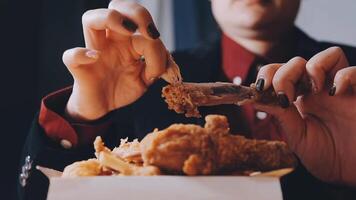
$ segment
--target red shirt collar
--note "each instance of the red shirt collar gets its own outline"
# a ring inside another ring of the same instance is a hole
[[[221,41],[222,49],[222,60],[223,70],[227,78],[231,81],[236,77],[240,77],[242,82],[246,81],[250,68],[252,67],[257,57],[257,56],[240,45],[224,34],[223,33]]]

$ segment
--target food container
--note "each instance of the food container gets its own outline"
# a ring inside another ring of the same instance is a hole
[[[37,167],[49,178],[50,182],[47,199],[50,200],[77,200],[81,199],[88,200],[111,200],[116,199],[129,200],[133,199],[146,200],[179,200],[194,199],[215,200],[219,199],[224,200],[283,200],[280,180],[281,177],[291,172],[293,169],[283,169],[265,173],[253,173],[248,176],[194,176],[196,177],[180,176],[108,176],[85,177],[77,178],[61,178],[61,172],[46,168]]]

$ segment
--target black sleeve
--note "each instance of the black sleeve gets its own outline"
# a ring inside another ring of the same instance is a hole
[[[92,145],[73,149],[66,149],[64,148],[47,137],[44,131],[38,122],[38,113],[32,123],[32,125],[28,135],[26,141],[21,158],[20,163],[18,186],[18,191],[20,199],[45,199],[47,194],[48,186],[48,179],[39,171],[35,169],[37,165],[46,167],[62,171],[65,166],[79,160],[87,159],[94,156],[93,153],[93,149]]]

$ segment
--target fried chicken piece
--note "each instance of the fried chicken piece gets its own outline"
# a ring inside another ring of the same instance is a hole
[[[218,115],[210,115],[206,117],[206,123],[204,127],[190,124],[186,125],[182,124],[174,124],[167,128],[161,131],[156,130],[148,135],[140,142],[136,140],[132,142],[127,142],[127,139],[121,140],[120,146],[112,151],[106,147],[101,137],[97,137],[94,143],[95,153],[97,159],[91,159],[87,161],[76,162],[66,167],[63,174],[64,177],[90,176],[101,175],[110,175],[114,174],[123,175],[149,176],[162,174],[163,171],[166,174],[204,175],[217,174],[225,174],[238,173],[246,171],[267,171],[296,166],[297,162],[293,153],[289,150],[284,142],[246,139],[242,136],[231,135],[228,122],[226,117]],[[124,160],[120,155],[127,156]]]
[[[160,76],[160,77],[169,83],[173,85],[174,85],[178,84],[182,82],[182,77],[181,75],[179,66],[176,64],[171,54],[167,50],[167,63],[166,72]]]
[[[243,105],[243,104],[261,99],[261,98],[270,100],[265,94],[271,94],[268,92],[263,92],[263,95],[258,92],[253,84],[249,87],[228,83],[219,82],[213,83],[195,83],[183,82],[179,84],[172,84],[165,86],[162,90],[162,96],[167,104],[169,109],[173,110],[178,113],[185,113],[185,117],[201,117],[198,110],[198,107],[205,106],[211,106],[225,104],[230,104]]]
[[[157,175],[161,174],[159,168],[158,168],[154,166],[147,165],[149,166],[138,166],[130,164],[126,162],[120,158],[114,155],[107,152],[103,152],[99,153],[99,160],[100,164],[108,168],[116,171],[121,173],[118,175],[131,176],[150,176]]]
[[[110,149],[106,147],[100,136],[98,136],[95,140],[94,142],[95,154],[100,164],[101,165],[105,167],[120,173],[120,175],[125,175],[146,176],[160,175],[160,171],[158,167],[152,166],[146,165],[148,166],[139,166],[132,164],[129,163],[125,161],[117,155],[113,154]]]
[[[72,178],[77,177],[96,176],[102,175],[110,173],[102,167],[97,159],[88,159],[90,160],[74,162],[73,164],[66,166],[62,174],[62,177],[68,177]]]
[[[201,116],[198,110],[198,106],[193,102],[192,96],[185,85],[181,84],[178,84],[174,85],[169,85],[165,86],[162,90],[162,96],[167,104],[168,104],[168,109],[173,110],[178,113],[185,113],[186,118],[187,117],[201,117]],[[201,95],[203,96],[204,94],[198,91],[195,91],[196,94],[200,96]]]
[[[225,116],[215,115],[208,115],[206,119],[205,129],[209,132],[218,148],[218,155],[219,161],[218,161],[220,170],[232,170],[236,169],[251,170],[266,171],[295,166],[297,161],[293,153],[287,147],[286,143],[279,141],[271,141],[263,140],[247,139],[243,136],[233,135],[229,134],[229,126],[227,118]]]
[[[237,85],[232,83],[221,82],[203,83],[180,82],[175,84],[170,84],[162,88],[162,96],[167,104],[169,109],[173,110],[178,113],[185,113],[185,117],[201,117],[198,110],[198,107],[205,106],[211,106],[227,104],[243,105],[252,102],[257,102],[261,104],[278,105],[278,99],[273,87],[263,91],[257,91],[255,83],[248,86]],[[306,94],[310,93],[311,89],[310,81],[304,79],[296,84],[296,94]]]
[[[112,150],[112,153],[118,156],[127,162],[132,163],[139,165],[142,165],[143,161],[141,156],[140,145],[139,141],[136,139],[131,142],[128,142],[128,138],[124,138],[126,139],[121,139],[120,145]]]
[[[289,150],[284,142],[247,139],[241,136],[237,136],[229,134],[229,126],[226,117],[217,115],[210,115],[206,117],[206,123],[204,128],[196,125],[192,125],[174,124],[164,130],[154,132],[146,136],[141,142],[141,147],[142,157],[145,164],[153,165],[158,167],[162,170],[172,173],[183,173],[189,175],[225,174],[232,171],[241,170],[252,170],[265,171],[289,167],[294,167],[297,163],[294,154]]]
[[[183,172],[188,175],[203,174],[210,174],[215,171],[216,165],[214,158],[216,157],[215,149],[215,145],[212,139],[204,128],[196,125],[191,125],[175,124],[162,131],[157,131],[147,135],[141,142],[141,147],[142,157],[145,164],[158,166],[162,170],[168,173],[175,173],[179,174]]]

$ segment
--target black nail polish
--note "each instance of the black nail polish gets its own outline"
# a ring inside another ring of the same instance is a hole
[[[138,27],[135,23],[128,19],[123,19],[122,23],[123,27],[127,29],[127,30],[131,32],[135,32],[136,31]]]
[[[329,92],[329,96],[334,96],[336,91],[336,86],[334,85],[330,88]]]
[[[288,98],[283,92],[279,92],[277,95],[279,104],[282,108],[288,108],[290,104]]]
[[[260,78],[257,80],[256,87],[257,91],[261,91],[259,92],[263,91],[264,86],[265,82],[266,81],[262,78]]]
[[[147,28],[148,33],[151,38],[156,39],[160,37],[160,34],[157,29],[153,23],[150,23]]]

